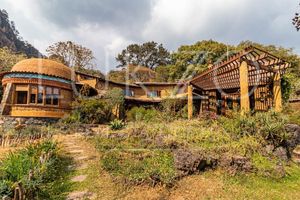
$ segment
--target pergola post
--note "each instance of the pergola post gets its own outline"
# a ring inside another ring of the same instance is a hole
[[[239,71],[240,79],[240,103],[241,113],[242,115],[250,111],[249,91],[248,74],[248,67],[247,62],[243,61],[240,65]]]
[[[282,101],[281,84],[281,77],[279,72],[276,72],[274,76],[273,83],[273,92],[274,108],[275,112],[281,112],[282,110]]]
[[[188,118],[189,120],[192,119],[193,115],[193,87],[192,85],[188,85]]]

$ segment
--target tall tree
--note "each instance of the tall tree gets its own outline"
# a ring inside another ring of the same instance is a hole
[[[24,59],[26,59],[26,55],[22,54],[18,54],[13,52],[13,51],[6,47],[2,48],[0,48],[0,72],[6,71],[10,71],[10,70],[14,64],[15,65],[18,62]]]
[[[90,69],[94,67],[95,66],[93,61],[95,59],[92,51],[89,49],[73,42],[71,41],[68,41],[64,42],[58,42],[50,46],[45,50],[48,54],[50,59],[58,60],[59,61],[70,67],[74,67],[76,70],[85,69]]]
[[[13,65],[14,65],[18,62],[26,58],[27,57],[23,54],[17,54],[13,52],[13,51],[6,47],[2,48],[0,48],[0,72],[10,71]],[[3,92],[2,85],[3,84],[0,84],[0,100],[1,102]],[[1,82],[1,79],[0,81]]]
[[[190,78],[206,69],[211,64],[218,61],[221,58],[228,55],[226,50],[233,50],[235,47],[228,45],[216,41],[210,40],[204,40],[196,43],[192,45],[184,45],[178,48],[178,50],[172,54],[172,65],[167,66],[168,70],[160,67],[159,66],[156,70],[158,74],[168,71],[169,77],[164,76],[164,77],[160,76],[159,79],[164,80],[173,81],[182,79],[184,80]]]
[[[298,32],[300,29],[300,17],[298,11],[296,14],[295,12],[295,17],[294,17],[292,22],[295,27],[297,30]]]
[[[151,69],[152,69],[159,65],[165,65],[169,64],[171,60],[170,58],[170,54],[167,49],[164,48],[162,44],[159,44],[153,41],[152,42],[148,42],[141,44],[143,45],[136,44],[132,44],[130,45],[119,54],[116,58],[116,60],[120,63],[119,67],[123,67],[127,65],[137,65],[147,67]]]

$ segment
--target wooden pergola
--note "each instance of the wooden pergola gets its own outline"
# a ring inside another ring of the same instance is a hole
[[[246,112],[250,110],[249,95],[249,91],[253,89],[264,88],[273,84],[273,104],[276,111],[281,111],[281,95],[280,80],[285,71],[290,65],[289,63],[261,49],[251,46],[230,57],[226,60],[214,65],[210,68],[200,74],[190,81],[190,86],[191,88],[195,87],[203,91],[203,95],[209,100],[212,93],[216,91],[226,96],[237,95],[240,102],[240,107],[242,112]]]

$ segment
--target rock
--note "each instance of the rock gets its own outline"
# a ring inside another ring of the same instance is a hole
[[[241,156],[235,156],[225,155],[220,159],[219,164],[222,167],[228,170],[231,174],[235,174],[238,172],[251,172],[253,169],[253,167],[249,158]]]
[[[90,199],[94,199],[96,198],[94,194],[90,192],[86,191],[76,191],[71,193],[70,193],[66,199],[69,200],[75,200]]]
[[[191,152],[190,150],[184,149],[178,149],[173,152],[174,154],[174,164],[176,169],[180,172],[180,176],[182,176],[195,173],[196,172],[204,170],[206,166],[207,162],[205,158],[198,152]]]
[[[274,145],[267,145],[265,148],[267,154],[272,154],[275,148]]]
[[[287,150],[283,147],[279,147],[275,149],[273,153],[273,155],[283,161],[288,161],[288,154]]]
[[[88,176],[84,175],[81,175],[74,177],[70,180],[73,182],[83,182],[86,178]]]
[[[277,164],[274,170],[274,173],[276,174],[274,174],[276,178],[282,178],[286,176],[286,172],[283,165],[280,163],[278,164]]]
[[[285,126],[285,130],[290,134],[290,138],[287,140],[287,144],[290,149],[294,149],[296,146],[300,144],[300,126],[295,124],[288,124],[286,125]]]

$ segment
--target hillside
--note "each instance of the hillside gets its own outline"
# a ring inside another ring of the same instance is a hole
[[[9,20],[8,13],[4,10],[0,10],[0,48],[5,47],[9,47],[12,51],[25,54],[29,57],[37,57],[41,56],[41,53],[35,48],[30,44],[22,39],[19,34],[19,33],[16,29],[14,22]]]

